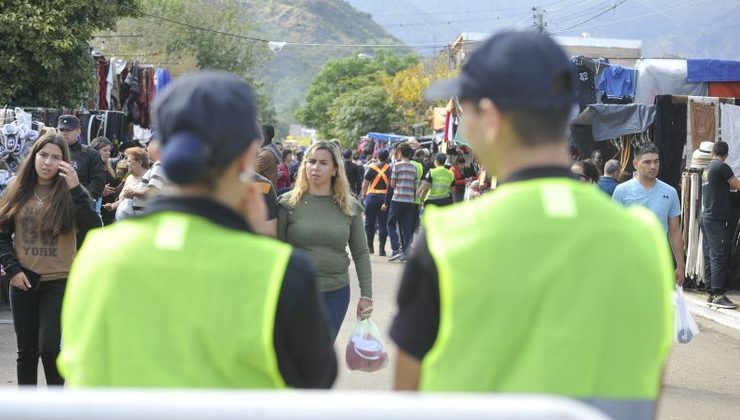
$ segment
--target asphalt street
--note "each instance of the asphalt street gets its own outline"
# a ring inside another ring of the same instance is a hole
[[[659,420],[671,420],[723,418],[727,419],[740,417],[740,331],[724,327],[696,316],[701,332],[689,345],[674,345],[665,373],[663,394],[659,406]],[[336,350],[340,365],[338,378],[334,389],[351,390],[387,390],[392,388],[393,357],[395,350],[387,334],[395,309],[395,299],[403,264],[388,261],[384,258],[373,256],[373,282],[375,306],[373,318],[383,332],[391,357],[391,362],[387,368],[379,372],[369,373],[348,370],[344,361],[344,350],[355,323],[354,308],[359,292],[352,266],[352,301],[348,313],[337,340]],[[0,384],[10,387],[15,386],[15,338],[9,308],[3,305],[0,309]],[[43,383],[42,372],[39,381]]]

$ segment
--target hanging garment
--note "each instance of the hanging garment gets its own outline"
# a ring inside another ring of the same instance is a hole
[[[139,105],[139,98],[141,90],[139,80],[139,71],[138,67],[135,63],[125,78],[126,92],[126,101],[124,109],[124,113],[126,114],[128,121],[137,124],[140,119],[141,111]]]
[[[715,60],[705,59],[689,59],[687,62],[687,77],[689,82],[740,82],[740,61]]]
[[[581,112],[590,104],[596,103],[595,80],[595,73],[594,69],[586,64],[587,58],[581,56],[571,58],[571,62],[575,65],[578,77],[578,87],[579,105]]]
[[[688,218],[688,243],[686,270],[686,276],[690,278],[697,278],[697,273],[698,253],[701,249],[699,245],[699,224],[701,209],[700,197],[701,185],[701,174],[693,171],[689,176],[689,182],[690,186],[687,192],[689,197],[689,206],[684,208],[684,218]]]
[[[625,105],[599,104],[590,105],[588,109],[592,112],[592,132],[594,141],[598,141],[621,137],[621,136],[646,132],[655,121],[656,109],[654,105],[631,104]]]
[[[114,69],[115,65],[114,65],[113,61],[109,61],[106,67],[106,101],[107,107],[104,109],[110,109],[112,105],[112,99],[113,89],[114,81],[113,83],[114,75]]]
[[[689,232],[690,212],[687,210],[690,209],[690,198],[691,194],[690,185],[691,187],[690,173],[684,172],[681,179],[681,207],[682,211],[681,218],[682,238],[684,247],[684,254],[688,256],[689,244]],[[687,257],[686,274],[688,277],[688,259]]]
[[[698,148],[702,141],[716,142],[716,126],[717,124],[716,115],[718,107],[714,104],[704,104],[693,100],[689,100],[688,107],[688,113],[687,124],[690,124],[690,130],[686,130],[691,136],[692,152]]]
[[[740,82],[710,82],[709,87],[708,96],[712,97],[725,98],[740,98]]]
[[[687,81],[687,67],[686,60],[672,59],[641,59],[636,63],[635,68],[638,74],[634,102],[644,104],[653,104],[656,96],[663,95],[681,95],[706,96],[708,92],[708,83],[691,83]]]
[[[636,74],[634,69],[629,68],[625,68],[619,65],[612,65],[604,71],[600,77],[598,87],[599,92],[603,92],[610,99],[619,99],[632,98],[635,94],[635,84]]]
[[[597,95],[597,82],[600,78],[603,72],[609,68],[609,64],[608,60],[602,59],[593,59],[582,56],[571,57],[571,61],[575,67],[578,75],[579,108],[581,112],[589,105],[600,102],[600,95]]]
[[[161,68],[157,68],[155,75],[155,85],[156,95],[157,97],[171,81],[171,76],[168,70]]]
[[[719,105],[721,113],[721,122],[722,140],[728,143],[729,147],[729,153],[725,163],[728,164],[736,175],[740,175],[740,106],[723,103]]]
[[[673,97],[669,95],[656,96],[656,116],[654,128],[654,141],[660,152],[660,161],[659,178],[673,187],[678,188],[680,183],[681,173],[683,169],[683,152],[685,147],[687,131],[687,107],[685,103],[673,103]]]
[[[107,67],[108,61],[103,60],[99,60],[98,63],[97,77],[98,87],[98,94],[96,100],[96,107],[99,109],[107,109],[108,105],[107,98],[107,91],[108,87],[107,82],[108,71]]]
[[[690,96],[687,102],[687,133],[686,152],[685,156],[687,160],[691,158],[693,152],[698,149],[702,141],[716,142],[718,132],[715,127],[719,121],[719,102],[717,98]],[[699,130],[705,133],[698,136],[698,140],[694,138],[693,119],[698,118],[701,126]],[[712,117],[714,122],[714,133],[712,137],[703,139],[701,138],[709,136],[708,132],[710,129],[708,124]],[[709,113],[708,109],[703,106],[710,105],[713,116],[710,118],[707,114]],[[698,114],[695,118],[692,110],[698,107]],[[700,106],[692,106],[692,103]]]

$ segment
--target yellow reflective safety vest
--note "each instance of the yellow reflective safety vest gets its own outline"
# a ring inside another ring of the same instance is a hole
[[[617,419],[652,419],[661,384],[661,374],[672,342],[673,312],[672,301],[673,271],[666,237],[656,218],[645,208],[624,209],[615,205],[595,187],[561,177],[509,183],[476,201],[450,207],[427,209],[424,222],[428,245],[439,273],[440,319],[437,341],[423,360],[420,388],[427,391],[495,392],[556,394],[584,400]]]
[[[451,196],[451,188],[455,178],[454,174],[449,170],[442,166],[431,169],[430,172],[432,179],[432,184],[426,199],[430,200],[443,199]]]
[[[119,222],[107,228],[90,232],[74,263],[69,277],[62,314],[63,348],[58,365],[69,386],[78,387],[255,388],[261,389],[285,387],[285,383],[279,371],[274,345],[274,325],[280,291],[292,248],[275,240],[223,227],[201,217],[175,212],[161,212],[139,219]]]

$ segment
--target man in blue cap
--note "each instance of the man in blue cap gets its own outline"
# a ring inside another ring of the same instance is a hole
[[[101,198],[105,184],[105,165],[99,153],[94,149],[81,143],[80,139],[81,129],[80,121],[75,115],[61,115],[58,120],[57,130],[66,140],[69,146],[72,159],[72,163],[78,175],[80,182],[88,191],[93,199]]]
[[[398,295],[399,310],[390,332],[399,349],[395,385],[397,389],[460,392],[497,392],[553,394],[578,398],[617,419],[653,419],[664,366],[672,340],[672,270],[667,241],[658,221],[645,209],[628,210],[610,202],[598,189],[573,179],[568,169],[571,164],[565,134],[568,117],[577,98],[575,74],[564,51],[550,38],[534,32],[502,32],[483,42],[470,56],[457,79],[440,82],[428,91],[429,98],[460,98],[463,134],[484,166],[504,183],[497,190],[474,201],[453,206],[428,208],[424,217],[424,229],[407,264]]]

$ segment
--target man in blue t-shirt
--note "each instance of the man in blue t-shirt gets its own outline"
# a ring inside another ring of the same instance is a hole
[[[676,264],[676,283],[682,287],[684,280],[685,266],[683,242],[680,219],[681,209],[678,194],[674,188],[657,178],[659,170],[659,152],[655,144],[647,144],[635,152],[633,164],[636,170],[636,175],[633,179],[619,185],[615,189],[612,197],[613,201],[626,206],[641,205],[652,211],[658,218],[667,234]]]

